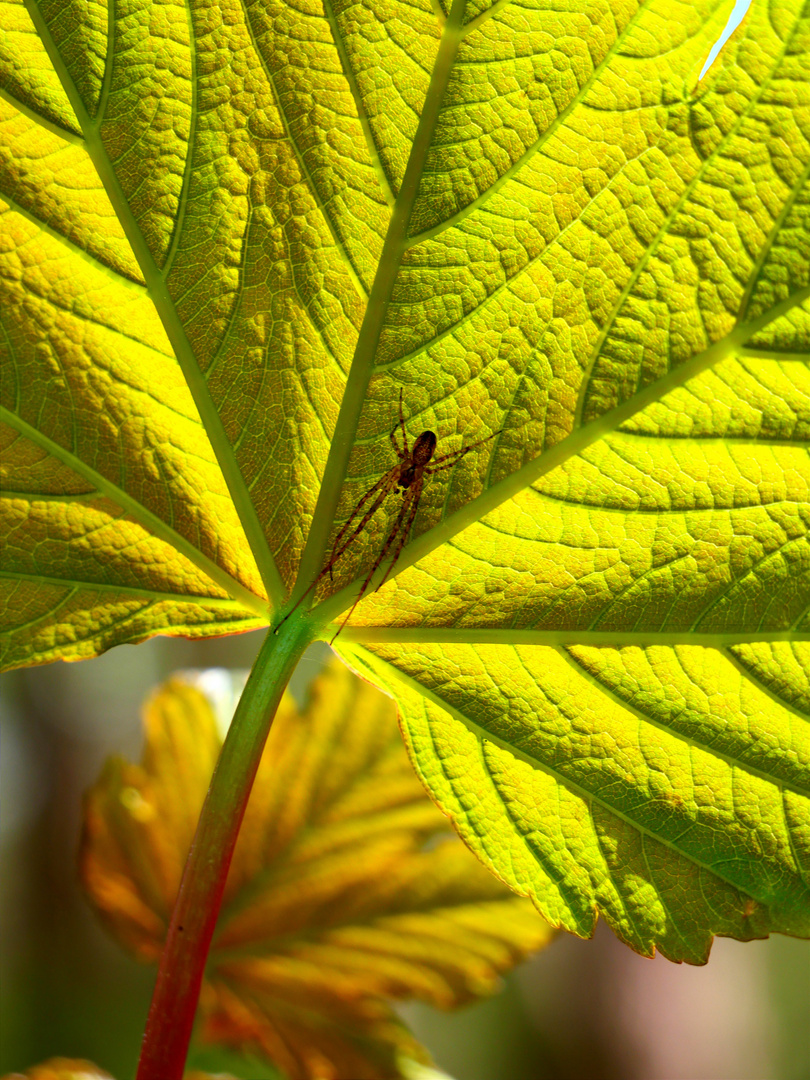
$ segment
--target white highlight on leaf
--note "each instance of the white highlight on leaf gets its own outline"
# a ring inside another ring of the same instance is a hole
[[[703,78],[729,38],[739,25],[750,7],[752,0],[737,0],[724,29],[719,38],[712,48],[700,72],[699,81]]]

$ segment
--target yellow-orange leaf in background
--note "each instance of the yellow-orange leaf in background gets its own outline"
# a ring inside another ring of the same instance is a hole
[[[204,1038],[260,1049],[292,1077],[388,1078],[399,1074],[396,1055],[426,1056],[384,999],[415,997],[447,1009],[496,989],[499,975],[549,939],[551,931],[526,900],[516,897],[472,856],[449,831],[446,819],[427,798],[409,763],[397,728],[393,701],[335,665],[316,679],[303,714],[287,696],[274,723],[234,856],[203,995]],[[120,941],[142,959],[157,960],[185,858],[220,743],[213,710],[199,689],[176,678],[158,690],[145,709],[146,746],[140,766],[112,758],[87,797],[81,864],[84,884],[93,902]]]
[[[1,1080],[113,1080],[110,1074],[89,1061],[82,1059],[72,1059],[57,1057],[31,1067],[24,1073],[13,1073],[5,1075]],[[236,1080],[221,1072],[214,1077],[210,1074],[196,1071],[186,1073],[184,1080]]]
[[[56,1057],[27,1069],[25,1073],[11,1073],[4,1076],[1,1080],[112,1080],[110,1074],[87,1060]]]

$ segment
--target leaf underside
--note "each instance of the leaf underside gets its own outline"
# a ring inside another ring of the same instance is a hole
[[[82,657],[157,633],[210,636],[274,623],[288,593],[312,583],[353,506],[395,461],[389,438],[402,390],[408,435],[436,431],[441,454],[501,433],[426,484],[409,542],[387,584],[361,602],[336,644],[350,664],[397,696],[413,761],[432,794],[485,863],[558,925],[588,935],[599,911],[636,950],[701,963],[714,935],[810,934],[810,622],[810,463],[810,15],[800,0],[758,0],[703,82],[696,77],[731,7],[716,0],[437,2],[182,3],[121,0],[114,9],[84,0],[3,3],[0,189],[4,212],[2,286],[5,662],[8,666]],[[322,625],[349,609],[393,522],[393,494],[315,593]]]

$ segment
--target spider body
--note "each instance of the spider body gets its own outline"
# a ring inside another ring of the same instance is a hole
[[[432,431],[423,431],[409,448],[402,406],[402,391],[400,391],[399,406],[399,422],[390,433],[390,441],[399,461],[367,490],[357,503],[335,538],[330,556],[320,572],[275,630],[290,616],[328,572],[331,580],[334,565],[366,526],[392,492],[399,490],[402,495],[402,501],[380,551],[362,585],[356,600],[342,621],[332,640],[336,638],[365,594],[376,571],[388,556],[390,561],[383,577],[375,589],[381,588],[392,571],[407,540],[417,512],[424,484],[425,477],[450,469],[465,455],[495,437],[500,431],[459,450],[433,459],[439,437]],[[397,428],[401,433],[403,445],[401,449],[396,438]]]

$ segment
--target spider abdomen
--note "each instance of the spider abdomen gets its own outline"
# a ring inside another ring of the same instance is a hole
[[[413,449],[412,456],[413,466],[422,467],[426,465],[432,457],[437,444],[437,435],[431,431],[424,431],[419,435],[414,444]]]

